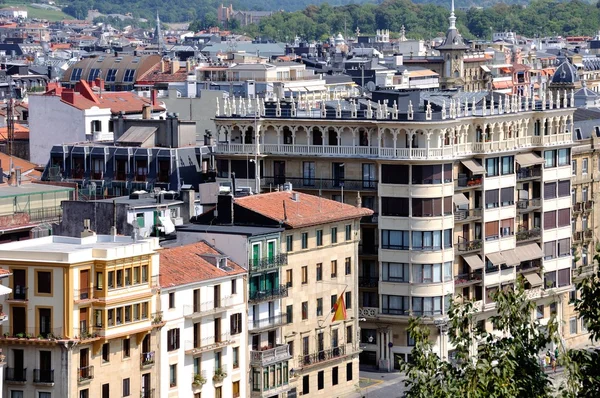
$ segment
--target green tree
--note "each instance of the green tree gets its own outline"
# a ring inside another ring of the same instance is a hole
[[[522,398],[546,398],[551,396],[552,392],[551,382],[540,365],[540,354],[548,349],[552,343],[557,341],[557,323],[553,317],[546,327],[542,327],[537,320],[533,319],[535,304],[526,297],[522,281],[519,280],[514,290],[500,291],[493,297],[496,303],[497,315],[490,317],[494,332],[489,333],[477,327],[474,323],[476,311],[472,302],[460,303],[454,300],[449,310],[448,337],[455,350],[455,360],[451,362],[440,359],[434,351],[429,336],[429,328],[424,325],[421,319],[410,319],[408,331],[415,340],[415,345],[411,353],[412,362],[401,362],[401,371],[406,372],[406,383],[409,390],[405,396],[409,398]]]

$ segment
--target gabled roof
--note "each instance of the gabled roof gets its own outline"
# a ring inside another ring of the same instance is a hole
[[[202,255],[225,255],[204,241],[188,245],[165,249],[160,251],[160,286],[165,288],[199,282],[229,276],[242,274],[247,272],[236,263],[228,259],[227,264],[229,271],[219,268],[205,259]]]
[[[360,208],[328,199],[312,195],[291,191],[276,192],[254,195],[235,199],[235,204],[255,212],[292,228],[298,228],[346,220],[355,219],[374,214],[372,210],[365,208]],[[293,198],[295,194],[299,200],[295,201]]]

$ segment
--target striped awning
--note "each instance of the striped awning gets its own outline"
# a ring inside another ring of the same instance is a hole
[[[484,263],[482,259],[476,254],[466,254],[461,256],[463,257],[463,258],[466,263],[470,266],[471,270],[476,270],[481,269],[484,267]]]
[[[506,250],[502,252],[501,253],[501,254],[504,259],[507,266],[511,267],[516,266],[520,264],[520,260],[515,250],[511,250]]]
[[[500,252],[495,252],[497,253],[492,253],[486,254],[486,256],[491,263],[496,266],[499,266],[506,263],[506,261]]]
[[[517,246],[515,250],[517,256],[521,262],[528,261],[541,258],[544,256],[543,252],[538,244],[534,242],[531,242],[526,244]]]
[[[527,167],[532,166],[537,164],[541,164],[545,163],[544,159],[537,155],[533,153],[529,152],[525,153],[520,153],[516,154],[516,162],[522,167]]]
[[[542,286],[542,280],[540,276],[536,273],[528,273],[530,274],[525,274],[525,277],[526,279],[532,287]]]

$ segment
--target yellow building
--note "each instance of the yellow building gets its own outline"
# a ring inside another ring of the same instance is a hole
[[[12,273],[7,283],[13,293],[0,301],[10,318],[2,326],[0,346],[6,354],[7,368],[5,374],[4,395],[14,397],[74,397],[78,398],[120,396],[133,396],[152,397],[160,381],[155,355],[162,319],[157,309],[158,239],[137,239],[119,236],[98,236],[86,230],[81,238],[52,236],[0,245],[0,266]]]

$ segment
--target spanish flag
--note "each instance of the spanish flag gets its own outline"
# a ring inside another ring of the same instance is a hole
[[[338,298],[332,310],[334,313],[332,320],[333,323],[335,321],[346,320],[346,308],[343,297],[343,292]]]

